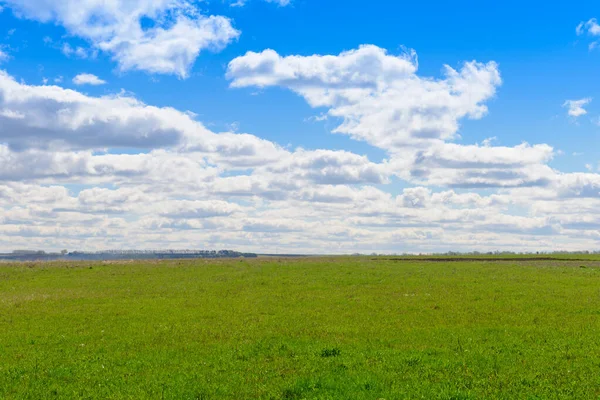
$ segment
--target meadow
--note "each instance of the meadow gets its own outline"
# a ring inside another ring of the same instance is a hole
[[[380,257],[285,258],[111,262],[68,262],[0,264],[0,399],[453,399],[600,399],[600,258],[570,255],[557,259],[514,258],[444,259]]]

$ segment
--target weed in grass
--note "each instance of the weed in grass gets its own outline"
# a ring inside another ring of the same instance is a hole
[[[341,351],[337,348],[325,348],[320,352],[321,357],[325,358],[332,357],[336,357],[340,355],[341,353]]]

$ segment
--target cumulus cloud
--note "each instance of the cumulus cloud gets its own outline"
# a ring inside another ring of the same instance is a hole
[[[305,67],[306,57],[272,57],[273,63],[264,65],[260,57],[237,69],[239,80],[231,75],[232,84],[267,86],[284,84],[318,106],[325,104],[326,112],[346,125],[356,124],[361,139],[380,146],[388,153],[379,163],[349,151],[325,149],[289,149],[249,133],[211,132],[189,112],[146,104],[128,94],[92,96],[57,86],[32,86],[0,71],[0,250],[18,247],[103,249],[110,248],[232,248],[251,251],[273,251],[275,244],[280,251],[320,253],[332,253],[467,250],[554,250],[559,243],[570,249],[589,249],[597,242],[599,221],[591,216],[600,214],[600,175],[592,173],[562,173],[548,166],[556,151],[549,145],[524,143],[514,146],[494,146],[491,139],[479,144],[458,144],[460,118],[482,118],[499,78],[496,65],[473,62],[438,79],[417,76],[416,54],[390,55],[373,45],[336,56],[313,56],[311,67]],[[374,119],[371,133],[367,128],[370,103],[363,100],[364,95],[398,117],[389,119],[396,129],[387,130]],[[434,133],[425,136],[412,122],[418,119]],[[433,126],[434,118],[451,123]],[[412,88],[403,96],[398,88]],[[120,154],[119,148],[127,148],[129,154]]]
[[[420,146],[432,140],[447,140],[455,137],[459,126],[458,121],[464,117],[478,119],[487,114],[487,107],[484,102],[494,96],[497,87],[501,82],[498,66],[493,62],[486,63],[466,62],[459,71],[445,65],[443,80],[417,76],[417,58],[414,52],[392,55],[385,50],[372,45],[367,45],[337,55],[291,56],[283,57],[272,50],[266,50],[260,53],[250,52],[230,62],[227,73],[233,87],[255,87],[283,86],[303,96],[312,107],[328,107],[328,116],[341,118],[342,122],[333,132],[348,134],[354,139],[363,140],[373,145],[390,151],[407,146]]]
[[[4,62],[4,61],[8,60],[9,57],[7,53],[0,48],[0,63]]]
[[[356,184],[363,183],[379,184],[387,182],[390,172],[386,164],[378,164],[370,162],[367,157],[344,151],[321,150],[311,151],[299,150],[264,169],[270,173],[279,175],[291,173],[292,180],[307,180],[321,184],[352,183]]]
[[[220,216],[228,216],[233,214],[233,213],[241,211],[241,207],[239,205],[217,200],[209,201],[190,201],[180,200],[169,202],[165,210],[160,213],[161,216],[176,219],[187,219],[206,218]]]
[[[252,135],[227,133],[215,134],[196,121],[191,114],[166,107],[162,108],[147,105],[132,97],[122,94],[94,97],[57,86],[36,86],[18,82],[5,72],[0,71],[0,139],[12,149],[101,150],[114,147],[144,149],[173,148],[181,151],[203,153],[227,159],[231,164],[250,165],[259,161],[263,163],[282,149],[275,144]]]
[[[281,86],[298,93],[313,107],[325,107],[329,116],[341,119],[342,123],[335,128],[334,132],[349,134],[353,138],[365,141],[388,152],[390,156],[386,169],[403,179],[420,184],[453,187],[498,187],[543,186],[552,178],[553,172],[546,164],[553,156],[553,149],[546,145],[492,146],[492,139],[485,140],[482,145],[466,145],[448,142],[459,138],[460,120],[464,118],[479,119],[489,111],[485,102],[492,98],[501,82],[499,69],[496,63],[465,62],[459,71],[445,65],[443,78],[439,79],[418,76],[417,53],[410,51],[395,56],[376,46],[366,45],[337,55],[289,56],[283,57],[270,49],[259,53],[250,52],[233,60],[228,67],[227,75],[233,87],[258,87]]]
[[[98,51],[95,49],[87,49],[80,46],[74,47],[67,43],[64,43],[61,48],[62,53],[68,57],[74,57],[82,59],[93,58],[97,56]]]
[[[576,32],[578,36],[586,34],[591,37],[595,37],[600,36],[600,26],[598,23],[596,18],[592,18],[586,22],[581,22],[576,28]],[[600,45],[600,40],[595,40],[590,42],[588,46],[589,50],[593,50]]]
[[[593,18],[585,22],[582,22],[576,27],[576,31],[577,35],[582,35],[587,33],[588,35],[595,36],[600,36],[600,26],[598,23],[596,18]]]
[[[170,108],[160,108],[147,105],[134,98],[121,95],[94,97],[56,86],[34,86],[19,82],[5,72],[0,72],[0,138],[3,143],[0,148],[10,170],[15,172],[27,157],[40,163],[40,170],[50,175],[55,168],[76,167],[90,175],[105,171],[114,173],[120,169],[119,165],[127,166],[130,174],[149,166],[150,161],[158,159],[163,166],[177,163],[195,173],[194,163],[212,163],[227,169],[242,169],[253,168],[265,175],[280,176],[286,175],[296,181],[328,182],[381,183],[387,179],[386,166],[370,162],[366,157],[343,151],[307,150],[287,151],[274,143],[249,134],[225,133],[213,133],[207,129],[190,114]],[[97,153],[106,149],[123,147],[151,150],[148,154],[129,155]]]
[[[576,118],[587,114],[587,109],[586,111],[584,107],[588,105],[592,100],[591,98],[585,98],[577,100],[567,100],[563,103],[563,107],[567,109],[568,115],[574,118]]]
[[[284,6],[291,4],[291,0],[263,0],[269,3],[273,3],[283,7]],[[234,7],[241,7],[245,6],[248,0],[231,0],[230,6]]]
[[[73,78],[73,83],[77,85],[95,85],[93,86],[106,84],[106,81],[103,80],[99,78],[95,75],[86,73],[81,73],[83,74],[79,74]]]
[[[420,150],[413,155],[408,153],[402,158],[394,159],[395,168],[400,176],[407,180],[422,184],[439,186],[473,188],[495,187],[544,186],[554,177],[554,172],[545,164],[554,157],[553,147],[544,144],[532,146],[526,143],[513,147],[496,146],[462,145],[451,143],[438,143],[425,150]]]
[[[187,77],[190,69],[202,50],[219,51],[240,35],[228,18],[221,16],[203,16],[193,1],[183,0],[120,0],[108,2],[99,2],[92,0],[68,0],[60,1],[26,0],[3,0],[4,4],[12,9],[17,16],[46,23],[55,23],[61,25],[71,34],[85,39],[95,48],[112,55],[122,71],[139,70],[152,73],[173,74],[183,78]],[[65,54],[83,57],[89,55],[88,51],[80,47],[74,49],[69,45],[65,45],[62,50]],[[152,21],[150,28],[143,24],[142,20]]]
[[[171,109],[160,109],[148,106],[133,98],[120,95],[100,97],[90,97],[76,91],[66,89],[56,86],[36,86],[20,83],[5,72],[0,71],[0,138],[13,148],[47,148],[51,147],[64,148],[79,148],[98,149],[108,147],[125,147],[148,148],[177,143],[183,137],[185,126],[194,124],[192,120],[184,114]]]

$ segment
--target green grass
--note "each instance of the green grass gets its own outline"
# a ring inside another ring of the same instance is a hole
[[[61,263],[0,265],[0,399],[12,399],[443,399],[600,399],[600,261],[510,261],[474,261],[456,262],[343,257],[339,258],[169,261],[124,263]]]

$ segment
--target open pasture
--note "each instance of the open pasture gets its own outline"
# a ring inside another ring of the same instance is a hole
[[[73,263],[29,263],[0,265],[0,398],[5,399],[515,399],[600,399],[600,260],[592,256],[569,256],[558,259],[513,258],[449,259],[380,257],[338,257],[332,258],[197,260]]]

